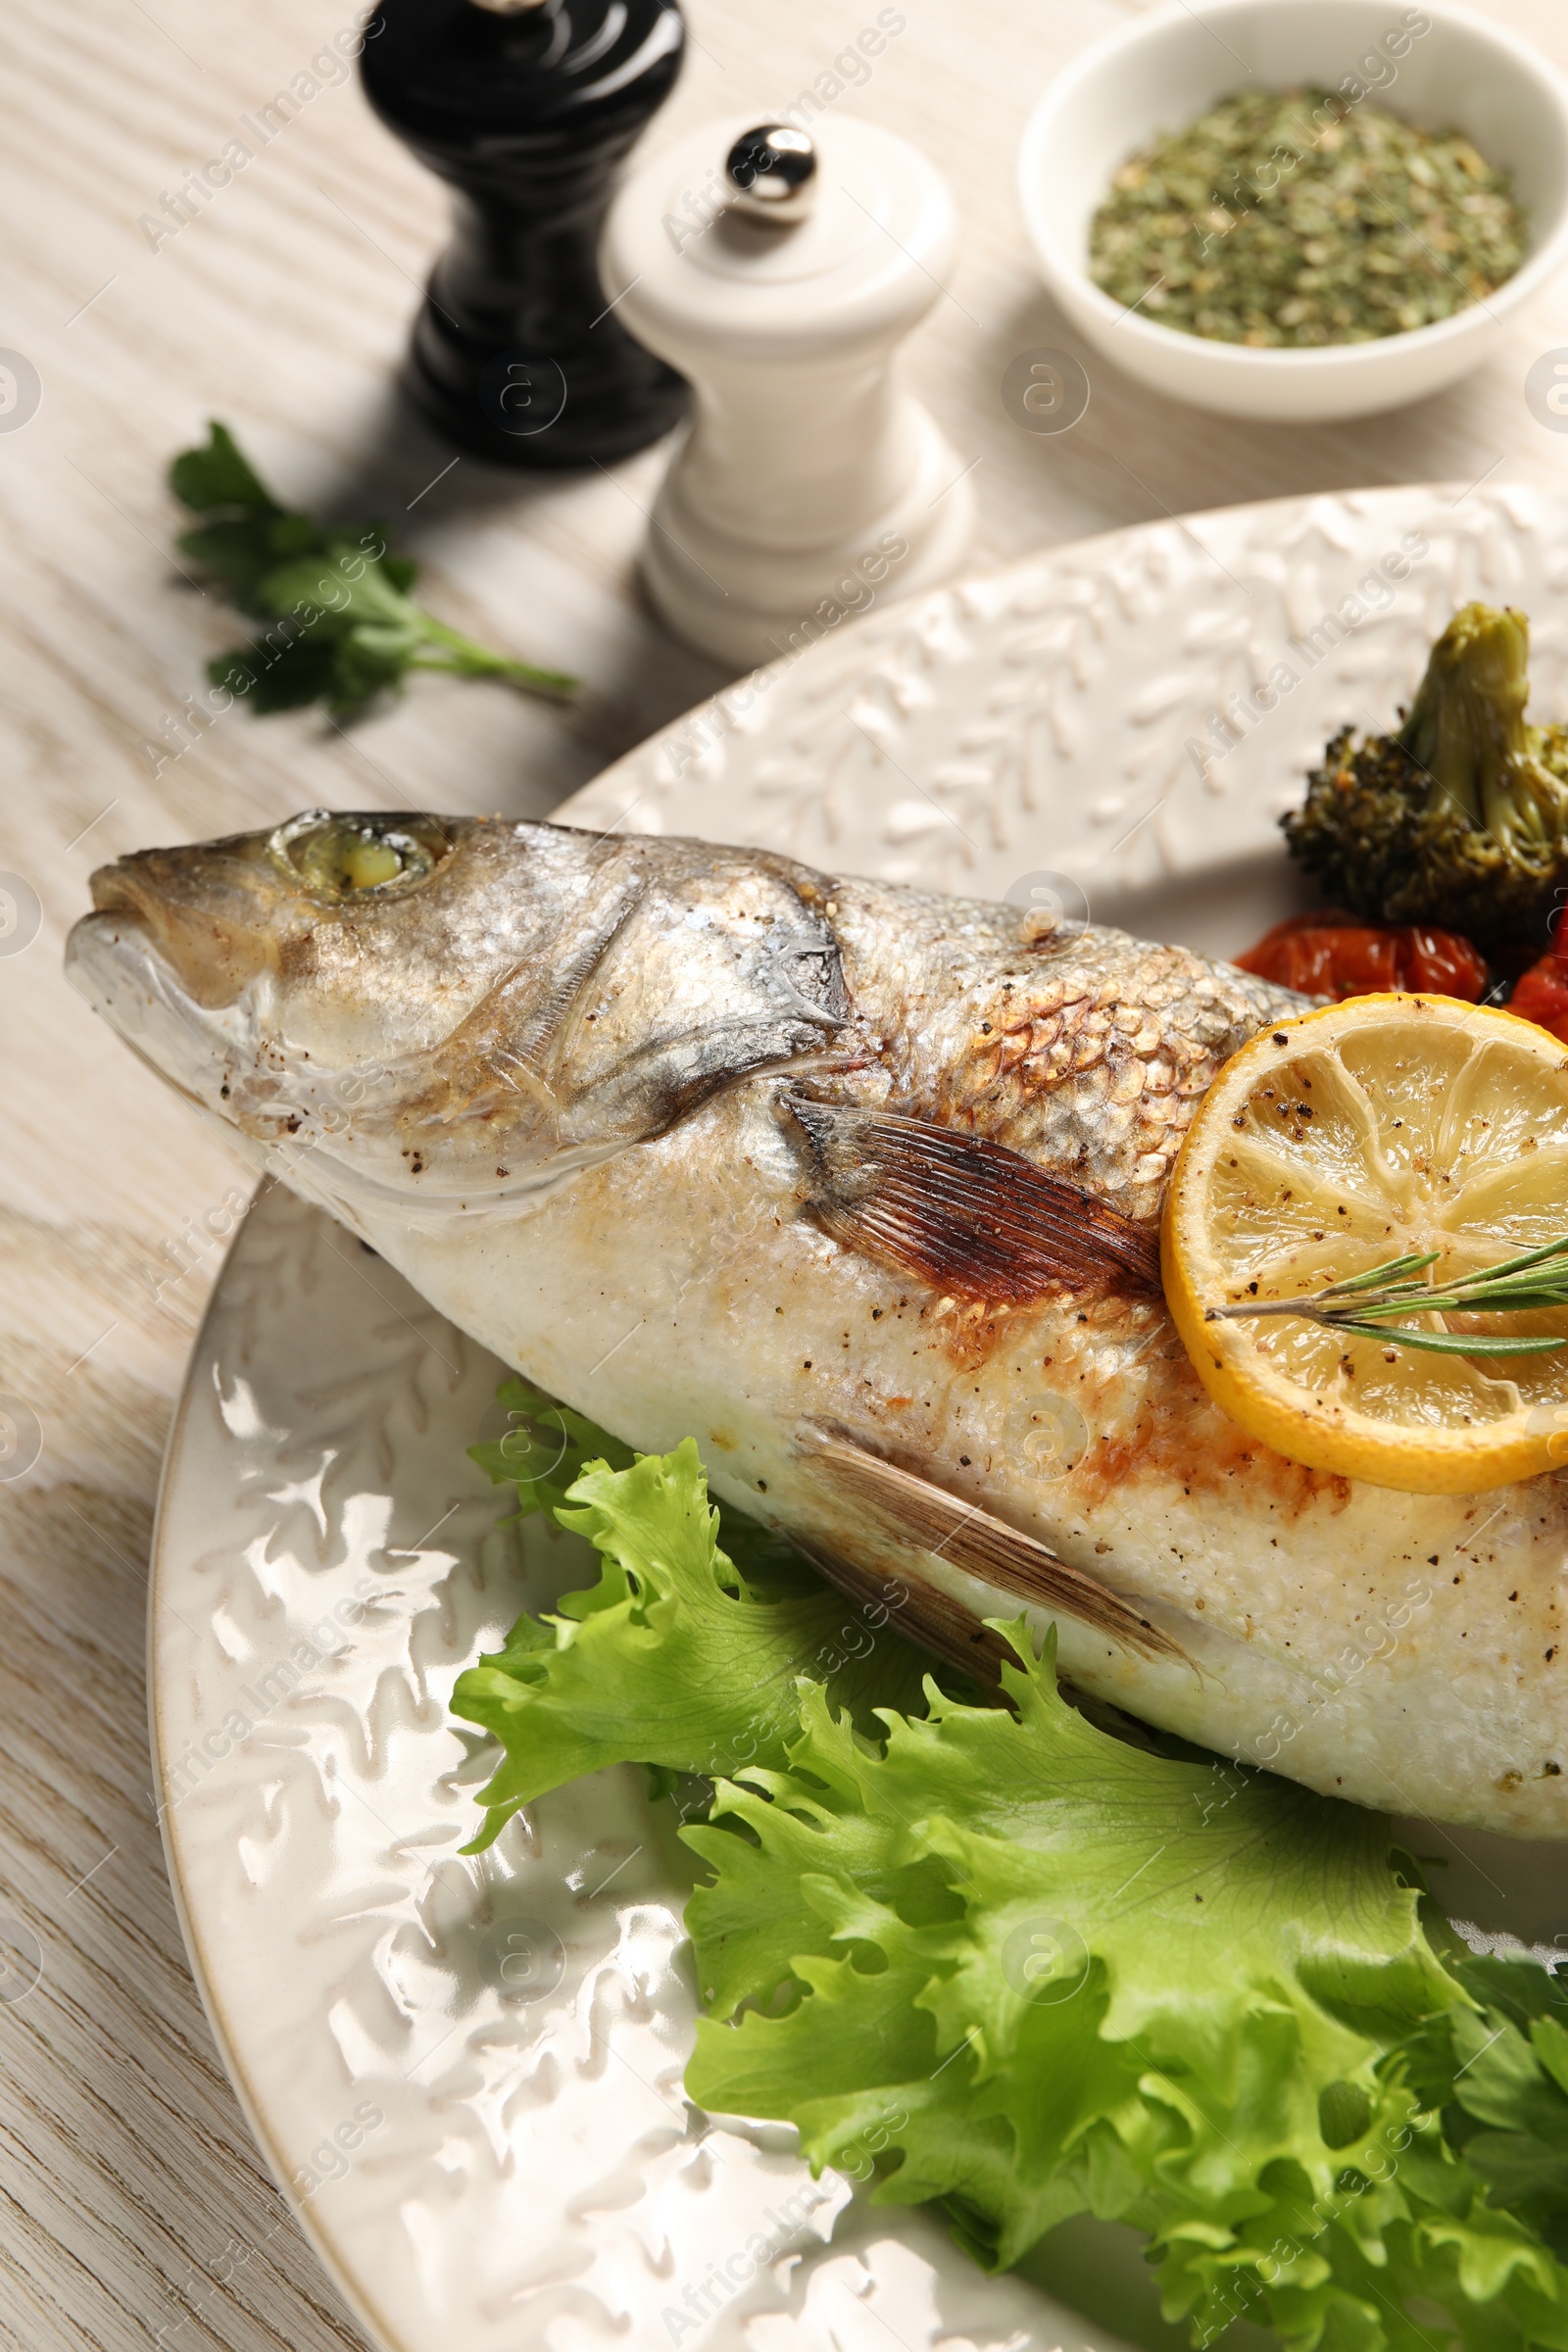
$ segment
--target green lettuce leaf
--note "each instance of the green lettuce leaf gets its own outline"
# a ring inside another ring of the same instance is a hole
[[[636,1457],[633,1451],[596,1424],[520,1378],[513,1378],[498,1389],[498,1403],[506,1410],[508,1429],[500,1439],[484,1441],[468,1448],[469,1457],[485,1469],[494,1484],[514,1487],[518,1520],[564,1507],[572,1485],[590,1461],[602,1460],[614,1470],[630,1469]]]
[[[599,1765],[633,1760],[715,1780],[710,1821],[682,1832],[711,1874],[686,1907],[705,2017],[686,2087],[707,2108],[794,2123],[812,2165],[846,2172],[883,2205],[937,2201],[979,2263],[1049,2275],[1053,2237],[1127,2224],[1144,2235],[1165,2317],[1201,2347],[1242,2320],[1269,2326],[1297,2352],[1568,2352],[1568,1988],[1526,1954],[1475,1959],[1446,1935],[1380,1818],[1261,1773],[1099,1730],[1057,1693],[1052,1642],[1037,1660],[1019,1624],[1002,1705],[938,1686],[884,1620],[840,1599],[778,1539],[737,1513],[712,1510],[695,1445],[644,1458],[520,1381],[502,1391],[512,1428],[474,1453],[529,1513],[546,1510],[596,1546],[601,1576],[461,1678],[455,1705],[503,1743],[481,1845],[522,1802]]]
[[[716,1791],[712,1822],[681,1833],[714,1874],[686,1907],[707,2017],[686,2078],[690,2096],[710,2109],[795,2122],[809,2160],[872,2180],[877,2203],[943,2202],[960,2240],[989,2269],[1010,2266],[1073,2214],[1128,2222],[1148,2233],[1166,2314],[1202,2345],[1241,2316],[1263,2320],[1302,2352],[1543,2345],[1568,2343],[1568,2278],[1527,2211],[1510,2212],[1446,2126],[1471,2100],[1506,2124],[1535,2201],[1549,2195],[1559,2046],[1552,2018],[1540,2056],[1513,2026],[1480,2057],[1497,2023],[1444,1964],[1421,1927],[1419,1887],[1391,1866],[1387,1823],[1267,1776],[1188,1763],[1129,1746],[1092,1727],[1057,1694],[1050,1650],[1036,1662],[1022,1625],[1005,1629],[1021,1662],[1004,1673],[1011,1713],[929,1691],[924,1721],[880,1709],[886,1740],[869,1743],[808,1688],[786,1768],[751,1769]]]
[[[491,1843],[510,1814],[549,1789],[611,1763],[642,1762],[671,1774],[727,1775],[754,1761],[782,1763],[799,1724],[799,1678],[813,1671],[834,1704],[870,1725],[874,1701],[919,1706],[923,1660],[886,1627],[898,1594],[868,1606],[845,1600],[779,1540],[733,1512],[723,1518],[710,1504],[702,1462],[691,1439],[669,1455],[634,1457],[585,1421],[515,1383],[501,1392],[523,1435],[521,1515],[549,1506],[560,1525],[588,1539],[603,1557],[598,1585],[564,1597],[554,1616],[520,1618],[504,1646],[458,1679],[454,1711],[491,1732],[507,1754],[481,1795],[488,1817],[472,1851]],[[518,1455],[510,1437],[473,1450],[493,1475],[517,1481]],[[551,1421],[559,1426],[560,1458],[549,1460]]]

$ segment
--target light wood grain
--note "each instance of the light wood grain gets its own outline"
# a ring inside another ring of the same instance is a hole
[[[45,1949],[37,1988],[0,2011],[0,2340],[35,2352],[163,2345],[320,2352],[359,2340],[262,2170],[215,2056],[181,1954],[147,1784],[142,1586],[159,1453],[216,1248],[178,1276],[166,1247],[242,1178],[237,1160],[98,1027],[59,977],[60,949],[95,862],[132,847],[267,823],[311,803],[541,813],[720,677],[664,637],[637,603],[632,564],[662,455],[600,475],[533,482],[460,464],[402,414],[388,387],[445,214],[439,190],[376,128],[350,78],[321,90],[197,220],[153,251],[137,222],[352,20],[349,1],[12,0],[0,27],[5,297],[0,341],[28,355],[45,386],[39,415],[0,440],[0,868],[24,875],[43,906],[42,931],[23,955],[0,955],[0,1385],[38,1411],[47,1442],[36,1472],[0,1490],[0,1912],[28,1925]],[[1012,157],[1027,106],[1054,66],[1131,11],[1107,0],[901,0],[909,20],[863,88],[839,102],[913,136],[950,172],[967,222],[960,272],[909,351],[913,377],[977,473],[981,564],[1161,512],[1401,478],[1555,477],[1568,444],[1532,420],[1522,391],[1530,360],[1568,336],[1561,285],[1540,299],[1484,374],[1412,412],[1343,428],[1251,428],[1163,404],[1097,368],[1091,413],[1071,435],[1036,440],[1004,416],[998,379],[1017,350],[1069,338],[1036,285],[1011,197]],[[383,515],[423,561],[437,611],[588,681],[569,712],[493,689],[420,680],[405,703],[348,733],[306,715],[257,722],[238,709],[155,773],[165,726],[232,624],[172,566],[164,464],[215,412],[231,419],[291,497]],[[868,0],[692,0],[693,59],[655,139],[663,144],[711,115],[787,104],[876,12]],[[1568,64],[1568,22],[1552,0],[1491,0],[1489,11]]]

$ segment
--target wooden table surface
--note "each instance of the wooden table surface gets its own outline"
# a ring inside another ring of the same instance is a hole
[[[0,1496],[0,2341],[39,2352],[158,2345],[311,2352],[360,2339],[267,2178],[214,2053],[177,1936],[149,1788],[143,1663],[144,1569],[164,1431],[219,1251],[179,1238],[245,1171],[97,1022],[61,980],[60,949],[96,863],[135,847],[269,824],[312,803],[539,814],[721,679],[712,665],[673,645],[638,604],[633,562],[662,452],[606,473],[528,480],[451,457],[403,413],[390,388],[414,304],[444,225],[441,192],[377,127],[329,43],[353,29],[352,0],[11,0],[1,23],[5,274],[0,342],[37,369],[42,405],[0,438],[0,865],[23,924],[0,927],[0,1391],[31,1409],[44,1435],[39,1462]],[[1014,149],[1030,100],[1060,62],[1135,11],[1130,0],[900,0],[907,24],[843,105],[912,136],[949,172],[967,223],[958,276],[909,349],[911,374],[975,470],[981,523],[974,566],[1154,514],[1297,492],[1426,478],[1545,480],[1568,456],[1525,406],[1527,366],[1568,335],[1562,283],[1537,299],[1484,373],[1410,412],[1329,429],[1249,427],[1164,403],[1097,368],[1090,415],[1059,439],[1027,435],[1003,413],[998,379],[1015,352],[1070,338],[1037,287],[1010,193]],[[306,713],[259,721],[237,707],[183,750],[175,716],[233,624],[172,565],[164,465],[215,413],[230,419],[291,499],[383,515],[425,564],[427,598],[441,614],[587,681],[571,710],[436,678],[350,732]],[[870,0],[689,0],[691,62],[651,140],[663,144],[710,116],[787,106],[877,13]],[[321,85],[277,137],[179,233],[151,244],[139,220],[236,134],[238,120],[303,74]],[[1489,0],[1488,10],[1568,65],[1568,18],[1552,0]]]

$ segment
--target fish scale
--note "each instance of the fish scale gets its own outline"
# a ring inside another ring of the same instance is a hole
[[[1212,964],[1180,949],[1150,950],[1114,932],[1090,929],[1041,937],[1034,956],[1019,958],[1020,939],[1035,934],[1039,918],[962,903],[969,922],[992,932],[989,957],[973,947],[952,1001],[897,1007],[887,1045],[897,1083],[910,1099],[927,1102],[942,1122],[979,1133],[1051,1165],[1075,1167],[1132,1216],[1153,1216],[1193,1106],[1226,1057],[1264,1020],[1298,1006],[1300,1000],[1236,971],[1220,977]],[[840,885],[840,927],[877,932],[908,916],[894,895],[870,885]],[[955,903],[939,904],[928,919],[936,926],[952,925]],[[847,915],[864,900],[858,921]]]
[[[69,951],[75,985],[183,1095],[228,1121],[260,1163],[341,1218],[454,1321],[544,1388],[647,1452],[697,1437],[714,1492],[790,1534],[859,1609],[898,1585],[910,1634],[982,1672],[996,1660],[986,1619],[1056,1624],[1063,1671],[1079,1689],[1204,1744],[1370,1805],[1528,1836],[1568,1838],[1567,1492],[1550,1476],[1480,1497],[1398,1494],[1301,1467],[1247,1436],[1203,1392],[1163,1306],[1152,1247],[1162,1190],[1194,1109],[1230,1053],[1301,1001],[1222,963],[1099,928],[1054,931],[1035,913],[817,873],[779,857],[688,841],[604,838],[531,823],[312,812],[273,833],[130,858],[103,870]],[[389,885],[335,887],[366,836],[403,861]]]

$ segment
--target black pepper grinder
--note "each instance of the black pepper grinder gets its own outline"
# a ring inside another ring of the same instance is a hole
[[[662,435],[684,411],[688,391],[681,376],[635,342],[606,302],[595,255],[621,161],[672,87],[686,37],[678,0],[382,0],[367,24],[360,73],[372,109],[453,191],[456,234],[435,267],[414,333],[406,382],[421,412],[448,442],[494,462],[526,466],[566,466],[621,458]]]

